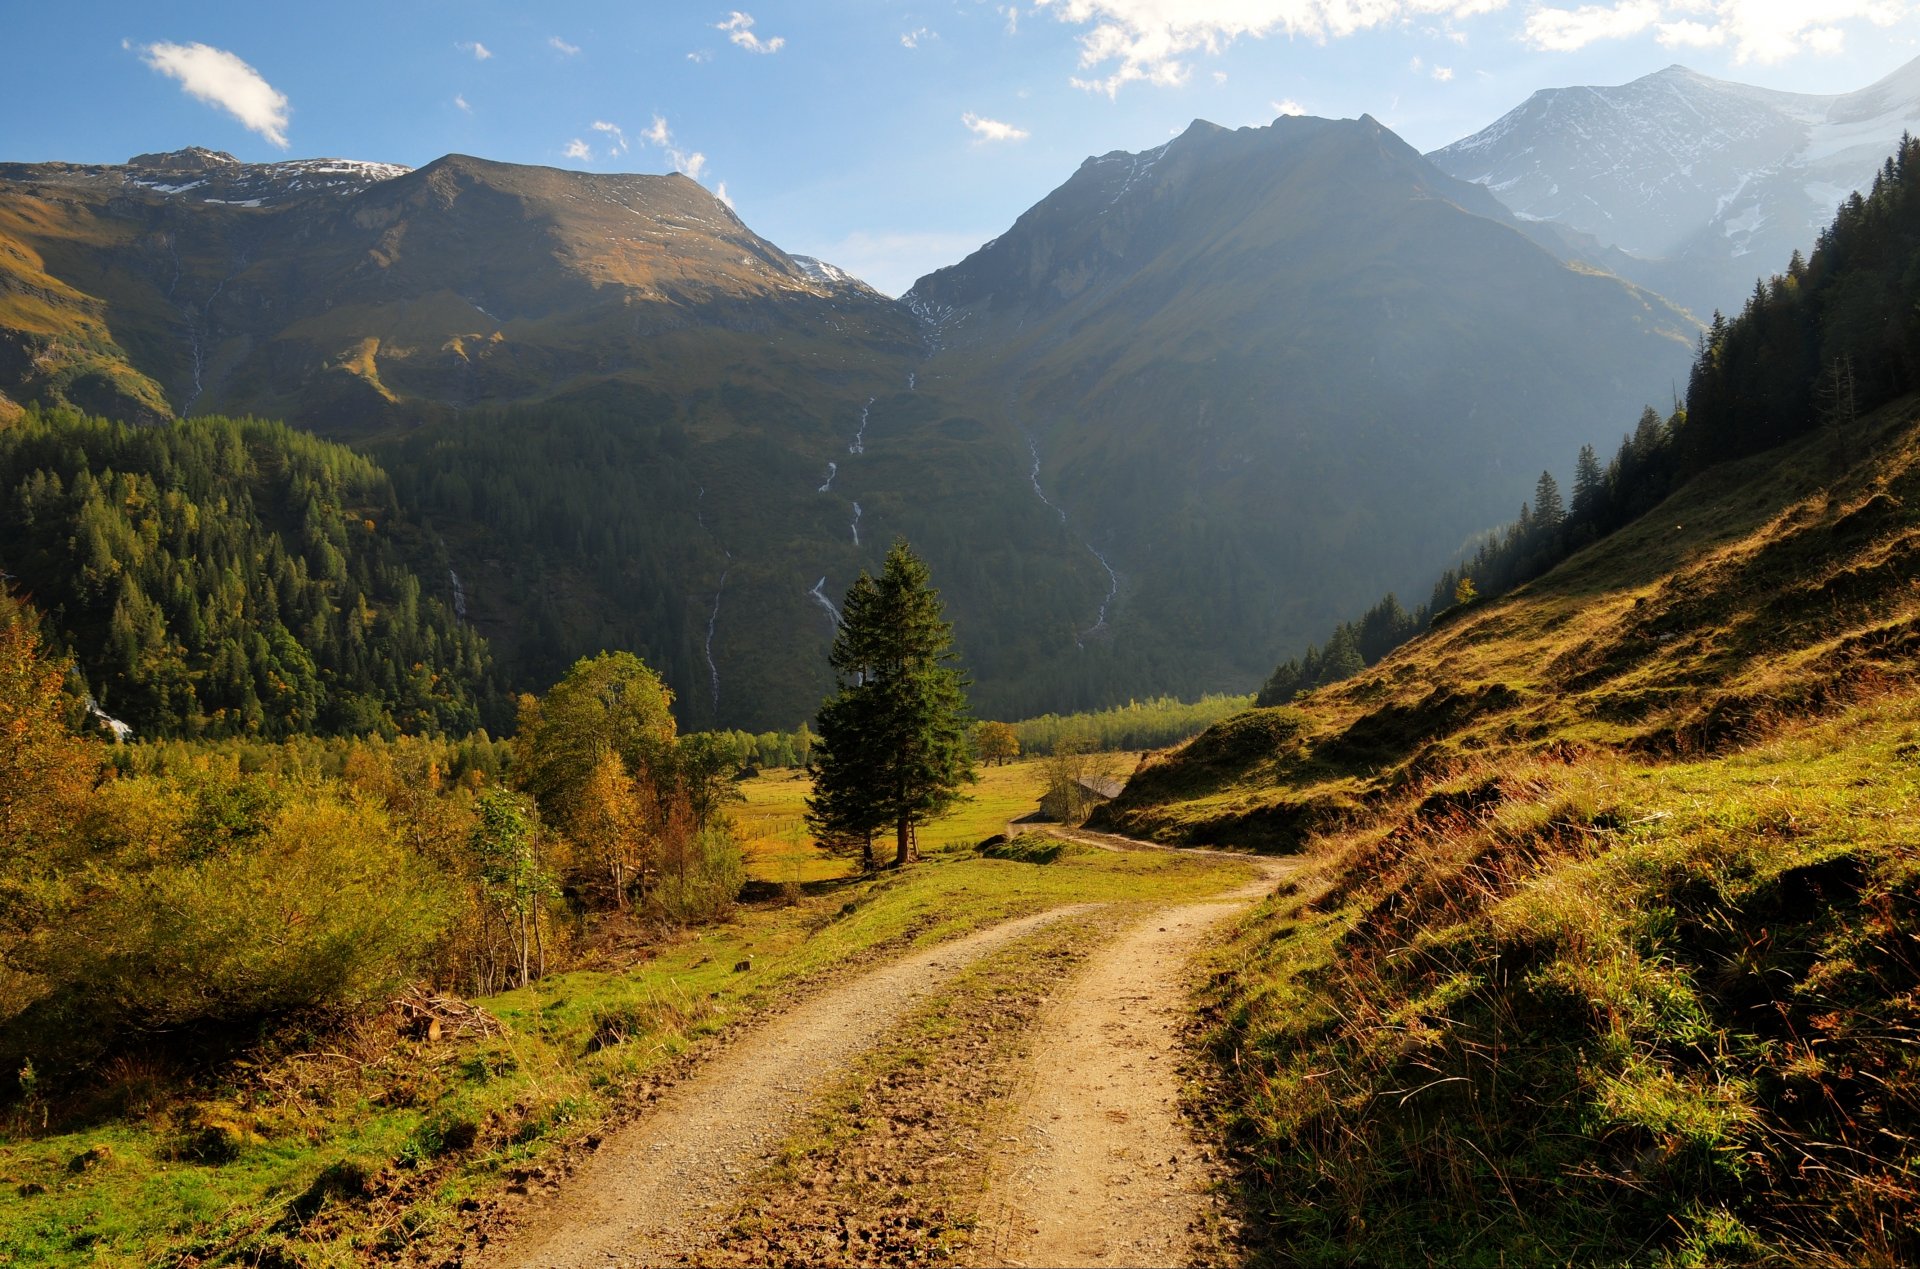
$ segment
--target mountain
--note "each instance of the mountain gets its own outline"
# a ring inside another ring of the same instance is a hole
[[[1221,953],[1207,1006],[1226,1108],[1250,1160],[1242,1195],[1290,1264],[1372,1264],[1417,1245],[1429,1262],[1907,1263],[1919,1252],[1913,1123],[1920,1090],[1909,1056],[1920,1015],[1920,853],[1908,828],[1920,743],[1920,323],[1920,142],[1907,141],[1871,195],[1843,207],[1812,256],[1774,278],[1704,345],[1686,403],[1635,479],[1616,469],[1612,497],[1637,503],[1635,484],[1672,492],[1610,534],[1569,543],[1552,570],[1502,595],[1452,606],[1422,635],[1346,681],[1223,721],[1179,750],[1151,757],[1100,815],[1102,826],[1176,842],[1232,843],[1303,854],[1302,869]]]
[[[917,345],[911,325],[883,296],[801,265],[747,229],[726,206],[686,176],[604,176],[449,156],[418,170],[334,160],[248,165],[199,149],[136,158],[123,167],[0,165],[0,372],[10,393],[147,417],[238,410],[282,416],[338,434],[418,418],[426,405],[462,406],[588,394],[609,383],[646,383],[664,389],[708,382],[713,357],[761,361],[768,353],[806,364],[821,354],[804,340],[825,334],[836,350],[875,342],[898,354]]]
[[[1920,59],[1866,88],[1843,95],[1791,94],[1713,79],[1677,65],[1620,86],[1543,89],[1487,128],[1427,156],[1444,172],[1488,187],[1519,218],[1561,224],[1618,253],[1606,257],[1608,265],[1703,314],[1737,307],[1759,274],[1776,266],[1794,250],[1808,251],[1842,199],[1868,186],[1904,133],[1920,124]]]
[[[1487,190],[1446,176],[1376,121],[1282,118],[1269,127],[1227,130],[1202,122],[1154,150],[1089,159],[1067,182],[967,260],[920,280],[903,299],[927,322],[937,352],[922,375],[1022,436],[1032,453],[1036,495],[1057,506],[1067,533],[1087,542],[1084,571],[1112,593],[1082,608],[1077,633],[1095,662],[1153,645],[1162,687],[1178,691],[1261,677],[1249,653],[1303,644],[1317,613],[1352,613],[1386,586],[1424,584],[1438,559],[1528,493],[1541,468],[1565,463],[1582,440],[1618,434],[1650,399],[1664,398],[1688,362],[1697,328],[1666,302],[1611,277],[1565,263],[1529,239]]]
[[[252,166],[199,150],[97,168],[52,164],[0,167],[0,391],[138,421],[217,412],[277,417],[372,450],[425,530],[413,563],[429,579],[457,571],[470,617],[516,688],[543,687],[579,655],[630,647],[668,677],[688,725],[795,726],[829,686],[824,656],[840,594],[902,534],[927,558],[950,608],[983,713],[1011,716],[1257,684],[1276,657],[1380,590],[1426,581],[1436,560],[1524,497],[1542,467],[1628,424],[1684,367],[1697,328],[1663,301],[1542,249],[1485,189],[1447,177],[1374,121],[1289,120],[1232,132],[1202,122],[1155,151],[1094,158],[993,243],[894,302],[826,264],[781,252],[690,179],[597,175],[450,156],[409,172],[331,160]]]

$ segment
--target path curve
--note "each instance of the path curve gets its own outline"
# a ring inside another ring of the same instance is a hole
[[[1017,1265],[1182,1265],[1195,1262],[1207,1249],[1201,1237],[1219,1215],[1211,1191],[1220,1171],[1218,1156],[1197,1138],[1180,1102],[1195,958],[1210,934],[1300,868],[1300,861],[1240,856],[1262,868],[1262,879],[1218,899],[1159,908],[1096,952],[1039,1025],[1008,1148],[996,1168],[980,1247],[994,1263]],[[1099,834],[1108,849],[1167,849]],[[1080,841],[1097,835],[1064,833]]]
[[[974,962],[1051,922],[1100,906],[1079,903],[1004,922],[901,959],[822,995],[750,1033],[669,1092],[644,1118],[609,1137],[583,1169],[515,1231],[468,1260],[471,1265],[563,1269],[669,1263],[697,1247],[708,1223],[727,1214],[742,1184],[771,1158],[813,1100],[856,1056],[873,1045],[916,1004]]]

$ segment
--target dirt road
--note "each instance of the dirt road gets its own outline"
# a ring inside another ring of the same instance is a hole
[[[1211,931],[1271,890],[1294,864],[1268,860],[1262,880],[1217,901],[1160,908],[1097,952],[1076,980],[1066,986],[1040,1027],[1007,1152],[999,1162],[980,1242],[984,1262],[1019,1265],[1186,1265],[1203,1256],[1221,1215],[1211,1189],[1220,1172],[1218,1153],[1197,1139],[1179,1103],[1194,960]]]
[[[1098,950],[1048,1007],[1029,1050],[1035,1055],[1012,1110],[970,1261],[1037,1265],[1182,1264],[1203,1253],[1218,1215],[1210,1188],[1221,1173],[1217,1153],[1196,1139],[1179,1103],[1187,1046],[1184,1032],[1196,958],[1211,931],[1267,893],[1296,866],[1289,861],[1257,860],[1262,879],[1211,901],[1162,905]],[[467,1261],[480,1266],[570,1267],[669,1264],[694,1254],[752,1191],[751,1185],[819,1095],[919,1003],[972,964],[1048,924],[1099,905],[1072,905],[995,926],[893,963],[803,1005],[738,1042],[666,1096],[645,1118],[613,1136],[558,1193],[526,1213],[516,1228]],[[1110,849],[1163,849],[1119,838],[1089,842]]]
[[[696,1245],[707,1217],[725,1214],[741,1182],[770,1159],[817,1090],[838,1075],[850,1058],[870,1046],[914,1004],[972,962],[1055,920],[1087,910],[1089,905],[1074,905],[1007,922],[902,959],[811,1001],[726,1050],[720,1059],[673,1090],[643,1119],[607,1140],[588,1164],[511,1236],[497,1241],[468,1263],[486,1266],[569,1267],[661,1264]]]

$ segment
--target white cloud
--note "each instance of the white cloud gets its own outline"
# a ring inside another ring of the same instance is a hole
[[[734,204],[728,192],[725,181],[719,181],[713,193],[717,199],[730,209],[734,209]]]
[[[185,45],[161,42],[143,48],[144,59],[150,67],[180,82],[184,91],[194,98],[227,111],[244,126],[283,150],[288,147],[289,102],[286,96],[274,89],[254,68],[233,53],[200,43]]]
[[[592,151],[583,139],[575,138],[568,143],[563,152],[563,157],[579,161],[590,161],[592,157]]]
[[[902,34],[900,40],[902,46],[910,50],[918,48],[923,41],[938,39],[938,34],[929,28],[923,26]]]
[[[1632,37],[1654,27],[1657,41],[1665,47],[1698,48],[1732,46],[1736,63],[1779,63],[1805,50],[1830,55],[1844,48],[1848,23],[1863,21],[1878,27],[1892,26],[1913,10],[1908,0],[1826,0],[1817,6],[1804,0],[1620,0],[1612,5],[1589,4],[1574,8],[1540,7],[1528,14],[1522,37],[1534,47],[1552,51],[1573,51],[1598,40]]]
[[[462,94],[456,94],[453,100],[453,104],[460,110],[471,115],[472,111],[471,106]]]
[[[1622,0],[1614,6],[1585,5],[1573,10],[1545,8],[1533,10],[1527,17],[1521,37],[1535,48],[1550,51],[1575,51],[1599,40],[1624,38],[1639,34],[1655,24],[1661,17],[1661,7],[1652,0]]]
[[[1423,69],[1424,64],[1423,59],[1417,55],[1410,58],[1409,69],[1416,73]]]
[[[710,50],[697,50],[686,53],[686,60],[696,63],[705,63],[711,60],[712,54]]]
[[[1127,83],[1142,82],[1174,87],[1187,81],[1191,70],[1185,59],[1195,53],[1218,54],[1236,40],[1278,34],[1324,41],[1422,16],[1456,19],[1478,16],[1505,8],[1509,0],[1036,0],[1036,8],[1050,8],[1059,21],[1090,28],[1080,36],[1080,67],[1083,71],[1106,70],[1105,76],[1072,77],[1073,85],[1113,96]]]
[[[1449,67],[1435,66],[1432,71],[1432,78],[1436,81],[1442,83],[1451,82],[1454,78],[1454,70]]]
[[[1016,5],[1009,4],[998,8],[997,12],[1006,18],[1005,34],[1014,35],[1018,33],[1018,25],[1019,11]]]
[[[494,55],[484,44],[477,41],[458,42],[455,47],[460,50],[471,53],[476,61],[483,61],[491,59]]]
[[[1723,28],[1689,20],[1675,22],[1659,24],[1657,38],[1660,44],[1667,47],[1704,48],[1723,45],[1727,36]]]
[[[689,154],[676,149],[669,149],[668,156],[676,171],[697,180],[706,169],[707,159],[703,153],[695,151]]]
[[[590,128],[609,137],[608,148],[609,156],[626,153],[629,148],[629,142],[624,132],[617,124],[597,119],[590,124]]]
[[[1806,43],[1811,50],[1817,53],[1831,55],[1843,51],[1845,39],[1845,31],[1837,26],[1812,29],[1806,33]]]
[[[728,33],[729,40],[734,44],[752,53],[770,54],[778,52],[785,44],[785,38],[777,36],[764,41],[752,31],[755,21],[753,17],[741,11],[732,11],[725,21],[715,24],[715,29]]]
[[[1306,112],[1303,106],[1291,98],[1270,102],[1270,107],[1276,116],[1287,117],[1303,116]]]
[[[1225,84],[1229,77],[1226,71],[1214,71],[1211,76],[1216,84]]]
[[[1028,130],[969,112],[962,115],[963,125],[975,134],[981,141],[996,142],[1025,140],[1030,135]]]
[[[569,42],[556,35],[549,38],[549,46],[563,55],[571,57],[578,54],[582,51],[580,47]]]
[[[665,147],[671,144],[671,134],[666,120],[663,115],[655,114],[650,127],[640,134],[641,139],[661,147]]]

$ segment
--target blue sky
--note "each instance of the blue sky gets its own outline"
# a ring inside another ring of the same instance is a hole
[[[1622,82],[1678,61],[1711,75],[1795,91],[1836,92],[1863,86],[1920,54],[1920,4],[1907,0],[1085,0],[810,0],[723,0],[719,3],[506,3],[499,0],[333,0],[329,4],[4,2],[10,105],[0,116],[0,160],[119,162],[136,153],[200,144],[252,160],[339,155],[419,166],[447,152],[606,171],[687,171],[729,199],[749,225],[787,250],[822,256],[893,292],[994,236],[1092,154],[1154,146],[1198,116],[1228,126],[1266,123],[1282,111],[1337,116],[1371,113],[1425,151],[1477,130],[1542,86]]]

